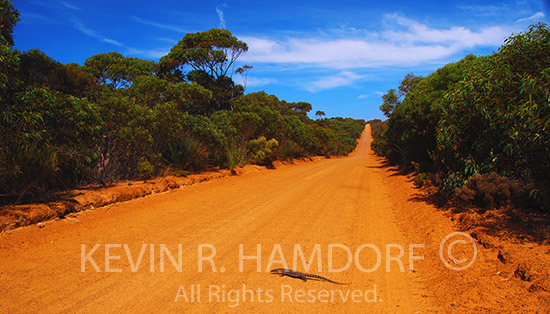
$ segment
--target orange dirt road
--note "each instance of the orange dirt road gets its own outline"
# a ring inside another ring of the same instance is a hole
[[[430,206],[411,199],[414,192],[408,180],[381,166],[381,161],[370,150],[370,126],[366,127],[356,151],[348,157],[328,159],[243,174],[81,213],[72,218],[47,222],[42,229],[35,225],[0,234],[0,313],[34,312],[38,313],[65,312],[101,313],[106,312],[152,313],[372,313],[490,312],[511,299],[475,282],[479,278],[488,283],[502,280],[493,276],[482,278],[485,270],[493,274],[493,259],[485,258],[482,251],[472,269],[460,272],[447,269],[438,257],[439,242],[452,230],[448,220]],[[309,281],[269,274],[269,269],[282,267],[283,258],[294,269],[323,276],[350,285],[338,285],[321,281]],[[467,247],[453,249],[455,260],[467,255]],[[460,287],[464,281],[470,283],[466,290]],[[409,244],[419,244],[411,252]],[[413,265],[408,264],[412,253]]]

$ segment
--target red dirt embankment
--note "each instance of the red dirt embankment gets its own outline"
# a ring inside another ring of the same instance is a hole
[[[169,190],[191,185],[202,182],[220,178],[229,175],[229,171],[220,171],[218,172],[210,172],[182,177],[169,176],[147,181],[132,181],[120,182],[115,185],[101,188],[85,189],[79,189],[67,192],[63,200],[39,204],[17,205],[10,205],[0,206],[0,231],[9,230],[15,228],[38,223],[57,218],[62,218],[68,214],[101,207],[120,202],[123,202],[153,194],[165,192]]]
[[[222,170],[206,172],[184,176],[166,176],[144,181],[123,181],[107,187],[82,189],[77,189],[63,193],[61,200],[37,204],[9,205],[0,206],[0,232],[64,217],[70,214],[114,204],[185,187],[204,182],[223,178],[233,174],[228,170]],[[247,166],[235,168],[235,174],[240,175],[250,172],[256,172],[265,168],[254,165],[247,165]],[[296,159],[290,162],[275,161],[275,166],[280,166],[290,163],[295,164],[322,159],[322,157]]]

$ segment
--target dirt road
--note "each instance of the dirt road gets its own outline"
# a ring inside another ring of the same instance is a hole
[[[366,127],[356,152],[348,157],[280,167],[276,170],[259,171],[200,184],[174,191],[81,213],[74,218],[49,222],[42,228],[31,226],[0,234],[0,312],[85,312],[90,313],[113,312],[149,313],[155,312],[238,313],[397,313],[472,312],[494,308],[510,300],[506,294],[497,297],[482,284],[472,284],[487,271],[493,274],[494,260],[480,253],[478,262],[465,271],[456,272],[444,266],[438,255],[439,243],[452,229],[445,218],[428,205],[410,198],[413,193],[407,178],[393,175],[370,151],[370,128]],[[283,258],[290,268],[317,274],[348,285],[337,285],[320,281],[307,281],[268,274],[270,269],[282,267]],[[454,258],[459,260],[468,255],[468,245],[457,245],[453,250]],[[483,279],[491,285],[495,275]],[[471,286],[460,287],[467,280]]]

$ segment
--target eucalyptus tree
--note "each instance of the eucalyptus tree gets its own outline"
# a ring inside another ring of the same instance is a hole
[[[178,78],[183,79],[184,68],[188,66],[193,70],[203,72],[214,78],[215,80],[221,77],[226,77],[241,54],[249,50],[246,43],[233,36],[229,30],[214,28],[208,31],[195,33],[188,33],[172,48],[168,55],[164,56],[160,61],[161,71],[166,74],[171,73]]]

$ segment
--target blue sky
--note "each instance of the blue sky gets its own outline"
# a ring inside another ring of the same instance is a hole
[[[122,0],[14,0],[14,4],[21,13],[21,21],[17,24],[14,34],[16,48],[22,51],[37,48],[58,61],[65,63],[75,62],[81,64],[90,56],[103,52],[118,51],[125,55],[158,61],[187,33],[205,31],[215,27],[227,29],[249,45],[249,51],[240,57],[238,65],[248,64],[254,67],[248,75],[247,92],[263,91],[288,101],[307,101],[313,105],[313,111],[322,110],[330,117],[337,116],[371,119],[383,117],[379,110],[382,94],[391,88],[396,88],[407,73],[423,76],[450,62],[458,61],[467,54],[486,55],[496,51],[510,34],[525,31],[530,24],[548,21],[550,14],[550,0],[494,1],[378,1],[321,0],[305,1],[197,0],[193,1],[181,0],[134,1]],[[234,81],[241,83],[240,75],[234,75]]]

